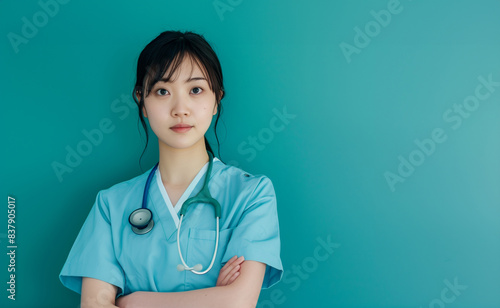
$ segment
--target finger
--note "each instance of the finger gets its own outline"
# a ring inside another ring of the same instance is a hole
[[[227,279],[226,278],[229,272],[233,269],[234,265],[234,261],[236,261],[237,260],[237,256],[233,256],[223,267],[219,272],[218,278],[216,284],[217,285],[223,285]]]
[[[244,259],[245,261],[244,256],[240,256],[237,260],[233,261],[238,264],[239,264],[243,263]]]
[[[234,273],[239,272],[240,268],[240,266],[238,265],[234,267],[230,272],[226,274],[222,282],[223,285],[225,285],[229,284],[229,281],[234,274]]]
[[[226,275],[227,279],[225,280],[229,280],[234,274],[234,273],[239,272],[241,267],[239,266],[241,265],[238,265],[236,266]]]
[[[223,283],[230,284],[230,282],[229,282],[233,277],[235,273],[240,273],[241,267],[241,265],[235,265],[232,270],[228,273],[227,273]]]
[[[239,258],[236,258],[236,256],[234,256],[226,263],[220,271],[219,273],[219,277],[224,275],[228,275],[226,274],[231,271],[234,266],[240,264],[238,263],[235,264],[235,262],[239,262]]]
[[[226,264],[226,265],[229,264],[230,264],[236,260],[237,260],[237,255],[234,256],[230,259],[228,261]]]
[[[239,270],[238,272],[234,273],[230,279],[227,283],[227,285],[229,285],[233,283],[240,274]]]
[[[237,262],[237,257],[236,255],[234,256],[229,260],[227,262],[224,266],[223,269],[226,268],[230,267],[236,260]]]
[[[232,276],[235,272],[239,271],[241,263],[243,263],[245,257],[241,256],[238,259],[237,256],[233,256],[224,266],[220,271],[219,274],[216,284],[217,285],[224,285],[228,284],[229,278],[230,280]]]
[[[232,262],[239,264],[243,262],[244,260],[244,256],[241,256],[239,257]]]
[[[244,262],[244,257],[242,256],[232,262],[227,268],[225,268],[223,272],[221,271],[219,275],[224,277],[222,281],[227,282],[235,272],[239,271],[240,269],[241,264]]]
[[[229,266],[229,267],[233,267],[237,265],[241,265],[242,262],[243,264],[244,258],[245,257],[241,256],[240,257],[232,261],[230,265]]]

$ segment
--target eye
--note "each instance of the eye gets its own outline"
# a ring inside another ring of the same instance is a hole
[[[161,95],[159,96],[163,96],[167,94],[167,90],[162,88],[160,90],[159,88],[156,92],[156,94]]]
[[[199,94],[204,91],[203,90],[203,89],[199,87],[196,87],[192,89],[194,90],[198,89],[198,91],[195,91],[194,95],[195,94]]]

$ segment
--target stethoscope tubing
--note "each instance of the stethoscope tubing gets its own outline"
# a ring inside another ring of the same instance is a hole
[[[218,248],[219,236],[219,217],[216,217],[216,241],[213,256],[210,264],[208,268],[204,271],[198,271],[194,270],[194,267],[189,267],[184,260],[181,251],[179,238],[182,222],[184,215],[181,215],[180,218],[179,226],[177,232],[177,244],[179,255],[183,265],[184,265],[184,270],[188,270],[194,273],[199,275],[206,274],[212,267],[214,263],[216,256]]]
[[[181,264],[177,267],[179,271],[188,270],[196,274],[201,275],[207,273],[212,268],[218,251],[219,235],[219,221],[221,214],[221,208],[219,202],[211,196],[208,186],[213,163],[213,155],[208,151],[209,159],[209,163],[205,178],[204,184],[200,192],[193,197],[185,201],[182,206],[180,212],[180,219],[177,231],[177,246],[182,265]],[[213,205],[216,219],[216,241],[213,256],[209,266],[206,270],[202,271],[201,263],[194,266],[196,267],[189,267],[183,258],[180,246],[180,232],[183,219],[189,206],[189,205],[196,203],[205,203]],[[132,226],[133,232],[139,235],[149,233],[154,225],[153,215],[152,211],[147,208],[147,196],[152,178],[160,162],[158,162],[151,171],[147,179],[143,195],[142,205],[140,209],[135,210],[129,217],[129,221]],[[141,222],[144,218],[145,222]],[[199,268],[201,270],[195,270]]]
[[[147,197],[149,190],[150,185],[152,178],[155,173],[155,172],[159,165],[159,161],[153,168],[148,176],[148,177],[143,194],[142,206],[140,207],[146,209],[147,207]]]

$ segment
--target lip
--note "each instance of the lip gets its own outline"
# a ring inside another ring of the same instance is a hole
[[[186,128],[190,127],[188,128],[192,127],[191,125],[180,123],[181,124],[177,124],[171,127],[172,128]]]
[[[191,125],[185,124],[178,124],[169,128],[173,130],[173,131],[178,132],[180,133],[189,131],[192,127]]]

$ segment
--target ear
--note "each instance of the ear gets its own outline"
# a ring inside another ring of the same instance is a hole
[[[216,115],[217,113],[218,107],[220,103],[220,100],[218,103],[216,100],[216,103],[214,107],[213,115]],[[222,97],[224,93],[224,91],[222,90],[220,90],[221,96],[219,97]]]
[[[213,115],[216,115],[217,113],[218,107],[218,103],[216,102],[214,106]]]

